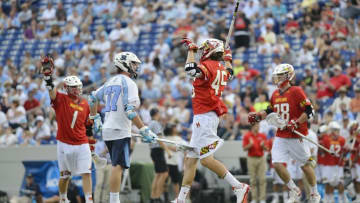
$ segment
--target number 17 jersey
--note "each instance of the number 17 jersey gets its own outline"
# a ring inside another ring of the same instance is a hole
[[[270,104],[274,112],[278,113],[282,119],[284,119],[287,123],[291,120],[297,120],[301,115],[301,114],[305,112],[305,106],[310,102],[301,88],[297,86],[292,86],[282,94],[280,94],[279,89],[275,90],[270,100]],[[277,130],[276,136],[284,138],[298,138],[300,137],[286,128],[282,130],[280,129]],[[304,135],[308,134],[307,122],[303,122],[305,123],[300,124],[296,130]]]
[[[200,62],[202,63],[199,66],[203,74],[203,78],[196,78],[193,84],[192,104],[193,106],[194,115],[207,113],[208,112],[213,111],[219,116],[223,115],[223,114],[227,113],[227,108],[221,99],[221,95],[227,84],[228,77],[228,73],[223,65],[219,61],[208,60]]]
[[[124,109],[125,109],[125,105],[130,105],[134,106],[138,108],[140,104],[140,101],[138,93],[138,88],[136,84],[132,79],[125,75],[120,74],[111,78],[101,87],[95,91],[95,97],[99,100],[105,104],[105,106],[102,110],[105,115],[102,133],[104,140],[110,140],[121,139],[127,137],[131,137],[131,128],[132,122],[128,119]]]

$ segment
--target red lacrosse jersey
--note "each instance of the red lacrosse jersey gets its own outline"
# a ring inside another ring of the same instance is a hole
[[[199,68],[202,70],[203,76],[202,78],[196,78],[193,84],[192,102],[194,115],[206,113],[212,111],[216,112],[217,115],[220,116],[227,113],[227,108],[221,99],[222,92],[227,84],[228,77],[228,73],[226,69],[219,61],[210,60],[206,60],[200,62]]]
[[[300,116],[305,110],[305,105],[310,103],[302,89],[298,86],[292,86],[282,94],[280,94],[279,89],[275,90],[271,97],[270,102],[273,111],[278,113],[282,119],[288,122],[291,120],[297,120]],[[284,138],[298,138],[300,137],[286,128],[282,130],[278,129],[276,135],[276,136]],[[307,123],[305,122],[301,124],[296,130],[306,136],[308,133]]]
[[[89,116],[90,110],[88,103],[85,99],[81,99],[79,104],[74,102],[68,95],[58,92],[57,92],[55,100],[51,101],[52,106],[54,109],[56,114],[56,118],[58,126],[58,130],[57,134],[56,139],[62,142],[72,145],[78,145],[88,143],[88,139],[86,135],[86,126],[85,126]]]
[[[320,147],[318,150],[317,160],[317,164],[321,165],[325,165],[327,160],[326,159],[326,154],[329,154],[323,150]],[[320,138],[319,139],[319,144],[324,145],[324,140],[328,139],[328,137],[327,139],[328,135],[324,135]]]
[[[354,163],[360,164],[360,137],[358,136],[356,141],[354,145],[354,147],[351,153],[351,159],[353,162]]]
[[[331,151],[336,152],[334,153],[338,156],[334,156],[329,153],[325,153],[325,157],[324,158],[325,160],[323,165],[331,166],[335,166],[338,165],[343,166],[344,162],[340,160],[340,156],[343,150],[345,143],[345,138],[341,136],[335,139],[333,136],[329,135],[324,139],[322,143],[324,147],[325,147]]]

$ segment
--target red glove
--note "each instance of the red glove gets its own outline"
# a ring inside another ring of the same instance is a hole
[[[248,115],[248,121],[251,125],[255,125],[254,124],[261,121],[261,118],[259,114],[255,112],[250,112]]]
[[[183,43],[188,49],[189,50],[197,51],[198,49],[198,47],[191,39],[187,38],[182,38],[184,39],[180,42]]]
[[[228,61],[228,62],[232,63],[232,53],[230,47],[229,47],[225,49],[223,57],[224,61]]]
[[[298,124],[295,120],[291,120],[291,122],[290,120],[286,127],[288,129],[292,132],[298,128]]]

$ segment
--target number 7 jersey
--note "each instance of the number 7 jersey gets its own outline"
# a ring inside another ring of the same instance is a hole
[[[301,115],[301,114],[305,112],[305,105],[310,103],[305,94],[301,88],[297,86],[292,86],[282,94],[280,94],[279,89],[275,90],[270,100],[270,104],[273,111],[279,114],[281,118],[288,122],[291,120],[297,120]],[[276,136],[284,138],[299,138],[299,136],[289,130],[285,128],[284,130],[277,129]],[[296,130],[304,135],[308,134],[307,122],[303,122],[305,123],[300,124]]]
[[[132,122],[128,119],[126,114],[124,110],[125,105],[130,105],[134,106],[138,108],[140,104],[140,101],[138,93],[138,88],[136,84],[132,79],[125,75],[119,74],[109,79],[105,84],[95,91],[95,96],[97,99],[105,104],[105,106],[102,110],[103,113],[105,113],[105,117],[103,127],[103,140],[112,140],[119,139],[127,137],[131,137],[131,128]]]
[[[213,111],[219,116],[223,115],[223,114],[227,113],[227,108],[221,99],[222,92],[227,84],[228,77],[228,73],[223,65],[218,61],[211,60],[201,61],[201,63],[199,66],[203,74],[203,78],[196,78],[193,84],[192,104],[193,106],[194,115],[201,114]]]

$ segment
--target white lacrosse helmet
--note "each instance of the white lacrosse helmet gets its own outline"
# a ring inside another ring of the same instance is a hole
[[[331,121],[328,126],[329,126],[329,129],[332,130],[340,130],[341,127],[338,122],[334,121]]]
[[[295,76],[295,72],[293,66],[289,64],[280,64],[276,66],[272,74],[272,79],[273,83],[279,87],[281,87],[285,85],[286,83],[291,81]]]
[[[224,46],[223,41],[217,39],[211,38],[206,40],[205,40],[199,48],[202,52],[201,60],[203,60],[210,57],[212,54],[220,52],[224,53]]]
[[[64,84],[64,87],[66,90],[69,96],[76,97],[80,96],[82,93],[82,89],[83,85],[80,79],[76,76],[68,76],[63,79]]]
[[[130,52],[121,52],[117,54],[114,57],[113,61],[115,66],[125,72],[128,72],[130,75],[130,77],[135,78],[137,77],[137,71],[139,66],[141,62],[140,60],[134,53]]]
[[[319,127],[319,131],[322,135],[322,133],[326,133],[328,130],[328,126],[326,125],[322,125]]]

